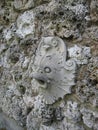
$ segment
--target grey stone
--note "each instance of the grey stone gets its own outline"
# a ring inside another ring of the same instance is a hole
[[[68,49],[69,55],[69,57],[73,58],[76,62],[78,64],[87,64],[88,62],[88,60],[91,56],[90,52],[90,48],[88,47],[80,47],[76,45],[73,47]]]
[[[53,103],[61,97],[62,99],[64,96],[65,95],[71,93],[71,86],[75,85],[74,79],[75,75],[74,75],[76,68],[76,64],[74,60],[70,60],[72,59],[66,61],[66,56],[67,58],[66,51],[66,47],[64,43],[61,38],[55,37],[46,37],[42,39],[40,43],[37,51],[37,55],[35,59],[34,67],[33,72],[34,70],[33,77],[38,82],[38,86],[48,105]],[[56,88],[56,92],[55,90]]]
[[[17,29],[16,34],[19,36],[17,37],[24,38],[29,35],[30,35],[34,36],[35,28],[34,19],[34,15],[33,11],[27,11],[25,12],[18,17],[17,22]]]
[[[98,1],[96,0],[0,0],[0,107],[2,111],[0,109],[0,129],[5,128],[11,130],[24,129],[25,126],[27,130],[86,130],[90,129],[94,130],[98,130]],[[40,85],[44,82],[39,83],[38,79],[44,80],[49,86],[50,89],[52,85],[52,92],[48,92],[47,85]],[[43,69],[38,73],[38,68],[46,67],[44,66],[48,65],[44,73],[40,75]],[[61,56],[65,64],[60,60],[62,63],[58,65],[56,64]],[[48,60],[46,57],[47,54],[52,55],[52,60]],[[72,65],[71,67],[71,63],[74,63],[71,59],[75,60],[75,65],[77,64],[77,68]],[[53,73],[56,68],[55,74],[48,76],[51,72],[53,67]],[[56,40],[59,41],[58,46],[59,44],[58,51],[55,42]],[[60,65],[63,65],[61,74],[59,70]],[[46,100],[51,104],[46,104]],[[76,51],[79,51],[79,54],[77,55]],[[65,77],[64,81],[61,79]],[[53,54],[58,56],[54,57]],[[33,76],[36,78],[34,80]],[[36,73],[36,75],[32,75]]]

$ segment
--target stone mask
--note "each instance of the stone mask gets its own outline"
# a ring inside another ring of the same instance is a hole
[[[74,61],[72,60],[71,59],[66,61],[67,53],[66,46],[62,39],[61,39],[57,37],[43,37],[39,45],[37,50],[34,64],[33,68],[34,72],[33,73],[33,77],[37,83],[40,93],[42,94],[45,99],[47,104],[52,104],[60,98],[63,98],[64,96],[65,95],[71,93],[71,85],[72,87],[75,83],[74,84],[75,73],[76,65]]]

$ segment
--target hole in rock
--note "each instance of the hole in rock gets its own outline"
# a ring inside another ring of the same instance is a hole
[[[45,83],[45,81],[41,80],[36,80],[40,83],[38,84],[44,85]]]

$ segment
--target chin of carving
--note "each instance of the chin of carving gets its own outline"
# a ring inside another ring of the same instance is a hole
[[[43,95],[45,99],[47,104],[51,104],[53,103],[60,98],[63,98],[64,96],[65,95],[71,93],[71,88],[74,84],[74,80],[75,74],[76,65],[74,61],[72,60],[71,59],[66,61],[67,53],[66,46],[62,39],[61,39],[57,37],[43,37],[41,41],[38,48],[35,59],[35,62],[33,67],[34,73],[33,72],[33,77],[37,83],[39,89],[41,94]]]

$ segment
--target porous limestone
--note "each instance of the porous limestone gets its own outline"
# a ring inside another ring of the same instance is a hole
[[[19,0],[21,1],[14,0],[14,8],[18,11],[26,10],[31,8],[34,7],[34,1],[32,0],[26,1],[28,0]]]
[[[68,49],[69,57],[74,59],[75,60],[77,64],[87,64],[88,62],[88,60],[91,56],[90,52],[90,48],[85,46],[80,47],[76,45],[75,46]]]
[[[35,28],[34,18],[34,14],[33,11],[27,11],[25,12],[18,17],[17,19],[16,26],[17,24],[17,29],[16,34],[19,36],[17,37],[23,38],[28,37],[26,36],[30,35],[34,36]]]
[[[98,0],[0,0],[0,129],[13,130],[21,129],[32,130],[98,130]],[[40,82],[39,79],[43,81],[45,82]]]

